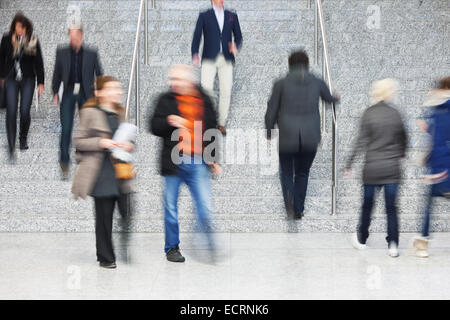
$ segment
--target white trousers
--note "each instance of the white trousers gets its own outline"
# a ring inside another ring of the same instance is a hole
[[[219,95],[220,93],[218,111],[218,124],[221,126],[225,126],[230,105],[231,95],[233,80],[233,67],[232,62],[225,59],[223,54],[219,54],[215,61],[211,60],[203,60],[201,70],[201,85],[213,98],[214,94],[214,83],[216,75],[218,73],[219,81]]]

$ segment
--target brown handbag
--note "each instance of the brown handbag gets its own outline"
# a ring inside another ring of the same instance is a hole
[[[127,163],[123,162],[119,162],[114,164],[116,178],[122,180],[127,180],[132,179],[136,177],[136,172],[135,167],[131,162]]]

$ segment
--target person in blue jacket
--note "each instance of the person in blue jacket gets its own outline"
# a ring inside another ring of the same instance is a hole
[[[414,238],[413,245],[416,251],[416,255],[420,257],[428,257],[428,250],[430,217],[434,197],[441,197],[450,198],[450,76],[440,80],[438,89],[432,91],[424,106],[434,107],[428,122],[423,121],[418,121],[419,127],[430,134],[432,138],[431,142],[432,146],[426,162],[429,169],[429,174],[425,176],[425,180],[431,185],[427,198],[421,236]]]
[[[193,64],[199,68],[200,62],[199,49],[202,36],[204,40],[201,64],[201,85],[212,97],[214,86],[214,81],[218,73],[220,94],[218,110],[219,117],[218,122],[218,128],[225,136],[226,132],[225,127],[230,104],[233,79],[233,64],[242,44],[242,36],[237,13],[224,9],[224,0],[211,0],[212,8],[200,13],[196,25],[193,37],[191,49]]]

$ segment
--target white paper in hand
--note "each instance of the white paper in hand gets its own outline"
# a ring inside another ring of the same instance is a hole
[[[112,139],[117,142],[128,142],[135,141],[137,133],[137,127],[132,124],[123,122],[116,131]],[[121,161],[126,162],[132,162],[133,160],[131,153],[124,151],[121,147],[116,147],[111,150],[113,157]]]

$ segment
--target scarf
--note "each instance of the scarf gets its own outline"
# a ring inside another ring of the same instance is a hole
[[[423,105],[425,107],[432,107],[440,105],[444,103],[449,100],[450,100],[450,90],[449,90],[435,89],[437,90],[432,90],[428,95]]]
[[[31,56],[35,56],[37,52],[37,40],[38,42],[37,36],[33,33],[30,38],[24,35],[21,42],[17,41],[17,37],[14,33],[11,38],[12,39],[13,51],[13,58],[17,58],[23,50],[23,54],[26,54]]]

